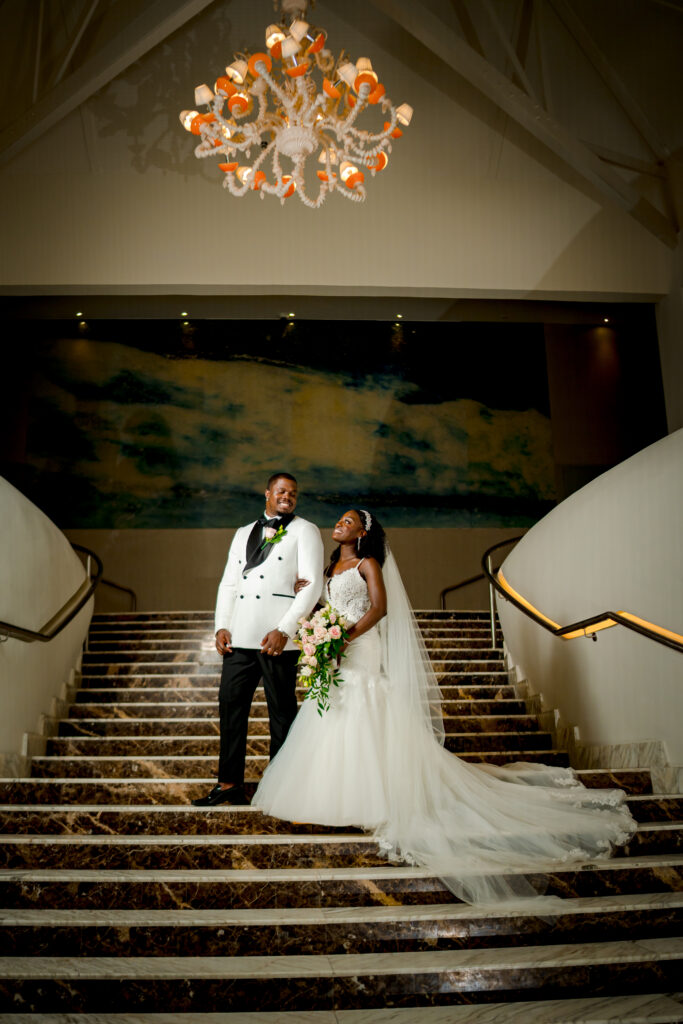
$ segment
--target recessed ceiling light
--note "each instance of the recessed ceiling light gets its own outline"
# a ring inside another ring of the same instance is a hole
[[[608,317],[604,317],[603,320],[604,323],[608,323],[609,322],[609,318]]]
[[[295,312],[290,312],[287,314],[289,318],[294,318],[295,316]]]
[[[83,315],[82,311],[78,311],[80,312],[76,312],[75,316],[78,318],[82,317]]]
[[[403,314],[401,313],[397,313],[396,315],[397,319],[399,319],[403,318]]]
[[[187,311],[184,311],[180,313],[181,317],[186,317],[189,315]]]

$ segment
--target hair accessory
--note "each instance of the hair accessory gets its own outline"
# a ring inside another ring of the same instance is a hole
[[[365,530],[369,531],[372,525],[373,520],[371,514],[365,510],[360,510],[364,520]]]

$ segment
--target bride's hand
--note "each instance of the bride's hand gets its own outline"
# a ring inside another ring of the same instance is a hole
[[[297,595],[301,589],[310,585],[310,581],[304,578],[299,578],[297,577],[294,583],[294,591]]]

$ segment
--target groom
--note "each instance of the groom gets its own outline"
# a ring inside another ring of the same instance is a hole
[[[218,784],[204,797],[192,802],[197,806],[245,803],[244,778],[249,712],[256,687],[262,677],[269,712],[271,760],[282,746],[297,711],[295,688],[298,651],[291,639],[296,635],[298,619],[309,614],[321,591],[323,575],[323,543],[317,526],[294,515],[297,499],[297,481],[291,474],[279,471],[270,476],[265,493],[265,516],[237,530],[230,548],[227,564],[219,587],[215,619],[216,648],[224,657],[219,695],[220,745]],[[294,583],[297,577],[307,578],[311,585],[294,594]]]

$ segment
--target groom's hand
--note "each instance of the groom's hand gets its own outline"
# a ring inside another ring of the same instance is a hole
[[[285,647],[288,638],[286,634],[275,628],[265,635],[261,642],[261,653],[269,655],[279,655]]]
[[[298,594],[300,590],[310,585],[310,581],[304,578],[297,577],[294,584],[294,590],[295,594]]]
[[[219,654],[224,655],[232,652],[232,641],[230,632],[226,629],[220,629],[216,634],[215,638],[216,648]]]

